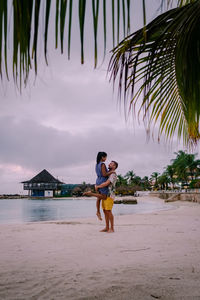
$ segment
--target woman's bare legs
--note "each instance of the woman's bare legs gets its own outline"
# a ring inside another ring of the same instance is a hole
[[[96,203],[96,207],[97,211],[96,214],[98,218],[98,219],[102,221],[102,219],[100,211],[100,204],[101,198],[99,197],[97,197]]]
[[[99,220],[103,220],[102,219],[100,211],[100,202],[101,200],[105,200],[107,197],[107,195],[98,193],[95,193],[91,191],[87,191],[89,192],[84,192],[83,195],[91,196],[96,197],[97,197],[96,205],[97,211],[97,213],[96,214]]]
[[[96,206],[97,210],[96,214],[99,220],[102,220],[100,209],[100,204],[101,200],[104,200],[108,197],[104,194],[100,194],[99,193],[100,197],[97,197]]]

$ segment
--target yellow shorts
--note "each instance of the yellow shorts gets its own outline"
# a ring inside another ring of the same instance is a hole
[[[112,210],[113,204],[114,204],[114,200],[112,198],[108,197],[106,198],[108,199],[102,200],[102,209],[105,210]]]

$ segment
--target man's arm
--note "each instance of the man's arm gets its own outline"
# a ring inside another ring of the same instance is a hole
[[[102,188],[107,186],[112,182],[108,179],[107,181],[99,185],[96,185],[95,188],[100,189],[98,188]]]

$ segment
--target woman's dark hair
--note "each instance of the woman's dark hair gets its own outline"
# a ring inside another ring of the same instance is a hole
[[[105,152],[98,152],[96,160],[96,161],[98,165],[100,161],[101,161],[102,157],[106,157],[107,155],[107,153]]]

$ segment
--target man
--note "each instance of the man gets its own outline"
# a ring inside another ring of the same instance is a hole
[[[98,189],[101,188],[108,186],[109,191],[108,196],[106,200],[102,200],[102,208],[104,212],[105,217],[106,227],[100,232],[104,232],[113,233],[114,231],[114,217],[112,213],[112,208],[114,203],[115,195],[115,187],[117,180],[117,175],[115,171],[116,170],[118,166],[118,163],[115,161],[111,161],[109,165],[109,170],[110,170],[114,171],[109,177],[107,181],[99,185],[97,185],[96,184],[95,189],[98,193]],[[97,196],[99,194],[93,194],[93,196]]]

